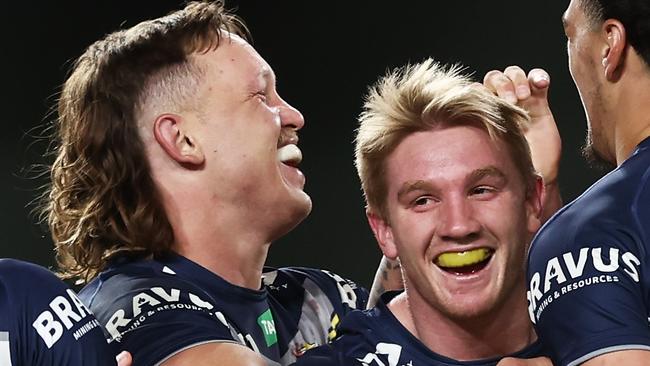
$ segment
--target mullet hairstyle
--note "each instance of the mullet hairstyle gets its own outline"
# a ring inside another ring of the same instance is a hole
[[[190,103],[193,88],[200,82],[201,68],[192,61],[191,54],[214,50],[222,39],[231,33],[247,39],[248,31],[241,20],[224,9],[222,1],[210,2],[191,2],[183,9],[157,19],[143,22],[129,29],[115,32],[92,44],[74,64],[72,72],[63,87],[58,104],[58,118],[55,123],[56,132],[52,150],[55,160],[51,168],[51,183],[42,197],[42,218],[47,220],[55,246],[60,275],[64,278],[77,278],[80,283],[87,282],[105,268],[108,260],[117,253],[126,252],[142,255],[153,255],[167,252],[174,240],[174,234],[151,176],[143,143],[138,131],[138,119],[145,103],[152,99],[169,99],[168,103]],[[167,90],[150,90],[167,86]]]
[[[389,72],[370,88],[365,100],[364,107],[359,119],[359,125],[355,142],[355,163],[365,197],[368,210],[388,220],[386,198],[387,194],[385,161],[389,155],[405,137],[413,133],[430,130],[443,126],[468,125],[477,124],[486,130],[492,139],[506,142],[516,166],[527,186],[527,190],[532,188],[537,175],[532,164],[529,146],[523,134],[523,129],[530,121],[528,114],[522,109],[509,103],[494,95],[482,86],[473,83],[468,76],[462,74],[463,69],[459,66],[444,67],[429,58],[418,64],[405,66]]]
[[[650,0],[579,0],[579,4],[590,23],[591,28],[595,29],[601,26],[604,21],[608,19],[615,19],[620,21],[625,28],[627,36],[628,42],[640,56],[644,61],[646,65],[650,67]]]

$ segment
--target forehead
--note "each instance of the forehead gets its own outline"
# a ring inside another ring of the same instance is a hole
[[[224,32],[218,47],[214,50],[201,54],[195,55],[195,58],[199,64],[203,66],[209,79],[220,78],[225,78],[238,79],[247,83],[254,82],[259,82],[276,78],[270,66],[257,52],[253,47],[240,37],[230,33]]]
[[[518,174],[512,157],[505,143],[500,139],[492,139],[484,129],[470,125],[461,125],[450,127],[438,128],[411,134],[404,138],[387,159],[387,179],[389,190],[396,189],[405,182],[419,180],[432,181],[450,181],[463,180],[479,169],[484,169],[488,167],[496,167],[506,176]]]

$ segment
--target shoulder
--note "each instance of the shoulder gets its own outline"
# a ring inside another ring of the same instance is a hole
[[[96,365],[114,362],[114,354],[106,342],[99,323],[71,289],[48,270],[33,264],[3,258],[0,262],[0,310],[4,316],[0,316],[0,333],[4,333],[3,337],[8,340],[13,359],[19,364],[81,364]]]
[[[362,309],[366,307],[368,296],[368,291],[351,280],[343,277],[329,270],[300,267],[285,267],[277,269],[266,267],[263,277],[263,284],[272,296],[279,291],[290,292],[301,298],[307,295],[316,298],[327,298],[334,306],[338,312],[345,312],[355,309]]]
[[[113,266],[87,285],[80,293],[81,298],[90,306],[97,318],[105,328],[110,342],[119,342],[122,348],[131,352],[140,364],[155,364],[168,357],[184,350],[203,344],[218,342],[239,342],[237,335],[228,320],[223,316],[221,304],[214,296],[218,295],[203,288],[197,283],[168,267],[164,263],[151,260],[142,260]],[[219,296],[228,296],[221,292]]]
[[[32,292],[30,288],[24,285],[41,284],[45,283],[49,285],[55,284],[57,288],[67,287],[55,274],[45,268],[34,264],[13,259],[0,259],[0,282],[15,291],[26,292]]]

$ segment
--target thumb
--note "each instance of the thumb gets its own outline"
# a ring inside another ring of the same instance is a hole
[[[548,89],[550,85],[550,75],[544,70],[539,68],[535,68],[530,71],[528,75],[529,84],[531,85],[531,93],[533,97],[546,99],[547,97]]]
[[[131,366],[132,362],[132,357],[130,353],[126,351],[122,351],[121,353],[116,356],[116,359],[118,366]]]

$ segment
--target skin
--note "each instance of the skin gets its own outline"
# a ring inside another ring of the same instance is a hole
[[[157,105],[145,106],[140,123],[140,130],[151,166],[152,176],[161,193],[163,204],[175,234],[173,250],[219,275],[234,285],[257,289],[270,243],[288,232],[307,216],[311,208],[311,200],[303,190],[305,178],[297,167],[299,159],[289,163],[280,162],[277,151],[283,146],[298,143],[297,131],[305,125],[302,115],[279,96],[275,88],[275,77],[271,68],[250,45],[235,35],[225,35],[216,50],[190,56],[192,61],[204,70],[198,94],[199,109],[189,107],[178,110]],[[184,350],[167,361],[164,365],[212,365],[229,359],[233,365],[257,365],[263,360],[251,350],[237,344],[211,343]]]
[[[485,75],[484,86],[501,97],[524,108],[531,117],[531,122],[524,132],[530,147],[532,160],[536,171],[543,177],[545,189],[542,218],[544,222],[562,206],[562,202],[557,179],[561,153],[561,140],[551,111],[547,100],[550,77],[543,69],[534,69],[527,75],[519,67],[510,67],[503,71],[491,71]],[[383,257],[376,273],[373,283],[368,304],[369,308],[374,306],[379,298],[384,292],[392,290],[399,290],[404,288],[399,261]]]
[[[576,0],[572,0],[563,16],[563,22],[567,39],[567,48],[570,71],[580,95],[586,113],[588,129],[587,141],[591,143],[593,152],[602,159],[610,163],[620,165],[643,139],[650,135],[650,124],[646,116],[650,110],[646,102],[650,94],[650,69],[628,43],[625,27],[617,20],[609,19],[600,24],[591,24]]]
[[[387,204],[388,220],[369,213],[368,219],[385,256],[391,259],[400,258],[407,290],[389,305],[399,320],[428,347],[436,352],[458,360],[471,360],[512,353],[530,344],[535,337],[526,312],[523,264],[528,237],[540,227],[542,184],[540,179],[532,190],[527,190],[526,185],[509,156],[509,152],[503,143],[494,143],[485,130],[472,124],[434,129],[409,135],[399,144],[386,161],[388,190]],[[444,271],[433,262],[442,253],[467,250],[480,247],[490,248],[494,253],[487,266],[477,273],[459,276]]]
[[[594,155],[607,162],[619,165],[628,158],[636,146],[650,135],[650,123],[647,117],[650,112],[650,107],[647,102],[650,97],[650,70],[633,48],[629,45],[625,28],[622,23],[614,19],[608,19],[600,24],[590,23],[576,0],[572,0],[563,16],[563,22],[567,39],[567,49],[570,71],[580,95],[587,118],[587,147]],[[587,366],[612,366],[621,364],[637,366],[650,364],[650,352],[643,350],[624,350],[601,355],[582,363]],[[520,77],[516,77],[495,71],[486,81],[501,95],[516,89],[523,84]],[[516,360],[512,359],[508,365],[533,365],[523,360]]]

